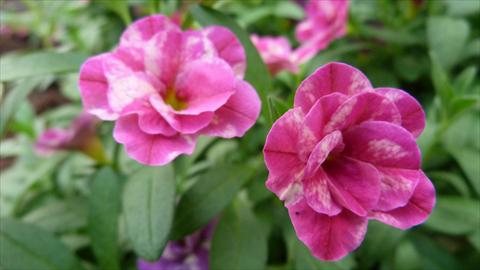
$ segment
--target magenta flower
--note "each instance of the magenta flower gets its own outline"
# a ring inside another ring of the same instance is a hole
[[[338,63],[330,63],[318,69],[300,85],[295,97],[295,107],[287,112],[275,122],[267,137],[264,149],[265,160],[269,173],[267,187],[284,201],[299,239],[303,241],[317,258],[324,260],[338,260],[359,246],[366,232],[368,219],[374,219],[401,229],[407,229],[425,221],[435,204],[435,193],[433,185],[420,168],[421,156],[416,140],[425,127],[425,116],[420,104],[409,94],[399,89],[387,88],[374,89],[364,74],[349,65]]]
[[[208,225],[204,228],[186,237],[185,239],[177,241],[170,241],[166,247],[160,259],[154,262],[150,262],[140,259],[137,262],[137,268],[140,270],[209,270],[209,265],[208,260],[210,247],[210,243],[214,228],[215,222]]]
[[[214,26],[199,30],[191,30],[183,31],[167,17],[160,15],[143,18],[130,25],[122,35],[119,46],[113,51],[89,58],[83,65],[80,72],[79,86],[84,106],[86,110],[104,120],[116,121],[113,135],[116,141],[124,145],[129,156],[141,163],[149,165],[161,165],[169,162],[181,154],[189,154],[193,152],[198,135],[218,136],[223,138],[240,137],[254,124],[259,114],[260,102],[256,91],[242,78],[245,70],[245,56],[243,48],[235,36],[226,28]]]
[[[73,122],[71,126],[65,129],[59,128],[51,128],[46,130],[38,137],[34,147],[35,152],[39,155],[44,156],[48,156],[56,152],[64,150],[77,150],[82,152],[100,162],[105,162],[103,147],[99,139],[96,134],[96,127],[98,123],[98,118],[86,113],[81,113]]]
[[[281,71],[286,70],[294,73],[298,73],[298,63],[293,62],[293,54],[290,43],[286,38],[282,37],[272,37],[270,36],[260,37],[256,35],[252,35],[251,38],[252,43],[254,44],[268,68],[271,74],[274,75]]]
[[[296,26],[296,36],[302,45],[295,51],[296,61],[303,62],[312,57],[319,51],[326,48],[334,39],[344,36],[346,32],[346,24],[348,16],[348,12],[349,0],[310,0],[306,5],[305,9],[306,13],[306,18]]]

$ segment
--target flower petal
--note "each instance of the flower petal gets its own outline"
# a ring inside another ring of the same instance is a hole
[[[174,87],[175,80],[179,69],[181,53],[182,53],[181,47],[182,37],[182,33],[177,30],[171,30],[169,31],[163,31],[153,36],[149,42],[145,46],[145,55],[144,59],[147,70],[154,75],[168,88]]]
[[[138,124],[140,129],[144,132],[151,135],[160,134],[168,136],[173,136],[178,132],[170,126],[168,122],[164,120],[163,116],[156,111],[150,104],[147,100],[139,100],[134,102],[123,110],[122,113],[123,116],[134,114],[138,115]]]
[[[370,164],[352,159],[340,157],[336,157],[333,159],[325,162],[322,167],[327,174],[330,180],[329,184],[330,190],[334,197],[336,202],[351,211],[360,216],[366,216],[369,210],[373,209],[377,205],[380,195],[380,178],[377,170]]]
[[[315,212],[332,216],[339,214],[342,209],[342,207],[335,202],[329,188],[329,179],[327,174],[320,168],[316,172],[309,176],[305,176],[303,180],[305,199],[307,203]]]
[[[140,163],[153,166],[162,165],[169,163],[179,155],[182,154],[192,154],[195,146],[195,136],[180,135],[180,134],[174,136],[152,135],[147,134],[141,131],[138,126],[138,116],[136,115],[121,116],[116,122],[113,135],[117,142],[124,144],[128,155]]]
[[[421,160],[420,151],[413,136],[408,131],[401,127],[388,122],[378,121],[368,121],[349,129],[343,133],[345,146],[344,155],[373,164],[377,166],[417,170],[420,169],[420,164]]]
[[[254,125],[259,115],[261,105],[258,95],[251,85],[242,80],[237,80],[236,85],[236,90],[235,94],[231,96],[227,103],[216,111],[213,117],[212,123],[200,132],[203,134],[213,136],[219,136],[224,138],[241,137]]]
[[[348,95],[353,95],[361,92],[370,90],[372,87],[368,79],[362,72],[355,68],[346,64],[334,62],[325,65],[316,70],[315,72],[302,82],[297,91],[295,98],[295,107],[301,107],[304,112],[308,112],[315,102],[322,96],[336,92]]]
[[[312,107],[308,113],[305,117],[305,125],[311,129],[313,133],[320,137],[324,136],[324,127],[326,123],[331,117],[331,116],[337,109],[348,97],[344,95],[339,93],[333,93],[321,97]]]
[[[215,47],[220,58],[224,60],[231,66],[235,73],[238,77],[242,78],[245,72],[246,68],[246,58],[244,50],[242,45],[234,34],[227,28],[219,26],[212,26],[204,29],[203,31],[207,36],[213,43]]]
[[[104,72],[103,63],[106,58],[110,57],[111,53],[107,53],[89,58],[82,66],[80,70],[79,81],[78,85],[79,87],[84,109],[89,113],[93,114],[104,120],[115,120],[119,115],[110,106],[108,102],[108,82]]]
[[[196,60],[200,60],[202,59],[206,60],[210,60],[218,56],[216,49],[214,45],[204,32],[196,30],[188,30],[183,33],[182,46],[182,64],[187,64]]]
[[[335,130],[341,130],[359,123],[372,120],[391,122],[397,124],[401,124],[401,117],[395,105],[390,100],[383,96],[372,92],[364,92],[355,95],[343,102],[331,116],[324,128],[324,133],[329,133]]]
[[[397,107],[401,115],[402,119],[402,126],[413,134],[414,137],[418,137],[422,132],[425,127],[425,114],[419,102],[412,96],[408,93],[402,90],[393,88],[377,88],[376,92],[381,94],[385,96],[391,100]]]
[[[358,247],[363,240],[367,229],[367,219],[356,215],[345,209],[339,214],[335,216],[330,216],[318,213],[314,211],[303,201],[289,208],[289,214],[298,237],[310,250],[315,257],[321,260],[339,260]]]
[[[376,167],[380,174],[381,182],[381,195],[375,210],[383,211],[387,211],[404,206],[408,203],[416,187],[421,171],[417,170],[398,169],[392,168]]]
[[[276,174],[270,172],[266,183],[266,187],[271,191],[275,193],[279,199],[283,201],[287,207],[291,205],[295,204],[302,199],[304,194],[303,187],[301,181],[303,177],[303,165],[298,163],[295,165],[290,164],[290,169]]]
[[[179,27],[167,17],[162,15],[151,15],[138,20],[131,24],[123,33],[121,37],[120,44],[121,47],[141,47],[156,34],[168,30],[179,30]]]
[[[181,133],[187,134],[191,134],[195,133],[209,125],[213,118],[214,112],[206,112],[200,113],[196,115],[185,115],[181,114],[173,109],[170,105],[165,104],[163,100],[159,96],[153,95],[150,98],[150,102],[155,109],[172,128]]]
[[[213,112],[225,104],[230,97],[235,93],[235,78],[232,70],[226,62],[220,59],[216,58],[210,61],[200,60],[195,61],[189,64],[182,73],[178,75],[176,83],[176,93],[179,98],[186,101],[188,105],[186,109],[180,111],[179,114],[194,115],[204,112]]]
[[[386,212],[378,211],[374,211],[370,213],[369,217],[390,225],[404,230],[416,225],[423,223],[427,219],[435,204],[435,190],[430,180],[426,177],[424,173],[420,171],[420,176],[418,184],[408,204],[402,207]]]
[[[309,177],[313,176],[327,158],[332,151],[339,151],[343,150],[344,146],[341,132],[335,131],[322,138],[322,139],[315,147],[309,156],[307,164],[305,168],[305,176]]]

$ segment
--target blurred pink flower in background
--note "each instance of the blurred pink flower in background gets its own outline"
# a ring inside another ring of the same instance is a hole
[[[269,171],[267,187],[284,201],[299,239],[303,241],[317,258],[324,260],[339,260],[360,245],[366,232],[368,219],[374,219],[401,229],[407,229],[426,220],[435,203],[435,193],[433,185],[421,170],[421,154],[416,142],[425,125],[425,116],[420,104],[405,91],[391,88],[373,88],[368,79],[358,70],[343,63],[330,63],[318,69],[299,86],[295,98],[295,106],[276,121],[269,132],[264,149],[265,162]]]
[[[96,134],[96,127],[98,123],[98,118],[86,113],[81,113],[72,123],[70,127],[64,129],[60,128],[51,128],[46,130],[38,137],[34,147],[36,154],[43,156],[48,156],[56,152],[64,150],[75,150],[80,151],[100,162],[105,162],[105,158],[102,145]]]
[[[210,244],[216,222],[217,221],[210,223],[202,229],[188,236],[181,240],[175,241],[170,241],[167,246],[166,246],[160,259],[154,262],[150,262],[140,259],[137,262],[137,266],[139,270],[209,270],[209,261],[208,261],[210,249]]]
[[[275,37],[269,36],[261,37],[256,35],[252,35],[251,40],[257,49],[266,65],[267,65],[271,74],[274,75],[283,70],[287,70],[296,74],[299,70],[298,65],[293,60],[293,54],[291,46],[288,40],[284,37]]]
[[[325,49],[332,41],[345,35],[347,23],[349,2],[348,0],[310,0],[305,6],[306,18],[296,26],[296,37],[302,45],[295,51],[295,57],[294,61],[302,63],[313,57],[317,53],[321,50]]]
[[[89,58],[81,67],[79,85],[84,107],[89,112],[104,120],[115,120],[114,137],[117,142],[124,144],[129,156],[141,163],[149,165],[162,165],[168,163],[181,154],[189,154],[193,152],[198,135],[218,136],[224,138],[241,137],[255,122],[260,112],[260,101],[256,92],[243,78],[245,70],[245,56],[243,48],[232,32],[225,28],[214,26],[199,30],[191,30],[183,31],[167,17],[159,15],[142,18],[129,26],[122,35],[119,46],[113,51]]]

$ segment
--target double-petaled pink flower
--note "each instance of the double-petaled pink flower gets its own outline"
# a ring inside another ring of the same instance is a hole
[[[296,38],[300,41],[301,45],[295,52],[295,61],[303,62],[315,55],[319,51],[326,48],[332,41],[345,35],[346,31],[346,25],[348,17],[349,0],[311,0],[305,5],[306,18],[296,26]]]
[[[95,56],[87,60],[81,68],[79,84],[84,106],[86,110],[102,119],[115,121],[114,137],[117,142],[124,144],[128,155],[141,163],[151,165],[160,165],[168,163],[180,154],[192,154],[196,139],[199,135],[217,136],[227,138],[242,136],[255,122],[259,114],[260,102],[257,93],[247,82],[242,79],[245,69],[245,56],[243,48],[235,36],[226,28],[214,26],[199,30],[191,30],[183,31],[166,16],[157,15],[143,18],[130,25],[122,35],[119,45],[114,51]]]
[[[320,68],[300,85],[295,97],[295,106],[276,121],[268,135],[264,149],[265,161],[269,171],[267,187],[285,202],[298,237],[306,244],[317,258],[324,260],[338,260],[360,245],[366,232],[368,219],[374,219],[401,229],[406,229],[425,221],[434,206],[435,194],[433,185],[420,168],[421,154],[416,142],[425,125],[425,116],[420,104],[411,96],[402,90],[390,88],[373,88],[369,81],[359,70],[343,63],[330,63]]]
[[[271,74],[274,75],[281,71],[286,70],[295,73],[299,72],[298,64],[294,60],[294,54],[292,50],[291,46],[288,40],[284,37],[275,37],[269,36],[261,37],[256,35],[252,35],[251,40],[257,49],[263,60],[267,66]]]

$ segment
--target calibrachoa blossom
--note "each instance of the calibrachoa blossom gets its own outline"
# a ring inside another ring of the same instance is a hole
[[[104,162],[105,160],[102,144],[96,134],[96,126],[98,123],[98,118],[86,113],[81,113],[73,122],[69,128],[51,128],[46,130],[38,137],[34,147],[36,153],[42,156],[48,156],[58,151],[65,150],[77,150],[86,154],[100,162]]]
[[[283,70],[287,70],[291,72],[296,73],[299,71],[298,67],[298,63],[294,63],[294,55],[291,46],[287,38],[281,37],[272,37],[270,36],[260,37],[256,35],[252,35],[251,38],[253,44],[255,45],[263,60],[268,67],[271,74],[274,75]]]
[[[420,168],[421,154],[416,142],[425,125],[425,116],[420,104],[411,96],[402,90],[391,88],[373,88],[368,79],[358,70],[343,63],[330,63],[318,69],[299,86],[295,98],[294,107],[277,120],[268,134],[264,150],[265,160],[269,173],[266,186],[284,201],[298,237],[305,243],[316,257],[323,260],[335,260],[340,259],[359,246],[367,230],[367,221],[371,218],[401,229],[407,229],[425,221],[435,204],[435,193],[433,185]]]
[[[311,0],[305,5],[306,18],[296,26],[296,37],[302,45],[296,51],[296,61],[303,62],[313,56],[319,51],[326,48],[334,39],[344,36],[346,32],[346,26],[348,15],[349,0]]]
[[[122,35],[119,45],[115,50],[89,58],[83,65],[80,72],[79,86],[84,106],[86,110],[102,119],[115,121],[114,137],[117,142],[124,144],[128,155],[141,163],[149,165],[160,165],[168,163],[180,154],[189,154],[193,152],[198,135],[218,136],[225,138],[240,137],[254,124],[259,114],[260,102],[256,91],[242,78],[245,70],[245,56],[243,48],[235,36],[226,28],[214,26],[199,30],[182,31],[179,26],[163,15],[156,15],[143,18],[130,25]]]
[[[171,241],[166,247],[161,257],[158,261],[152,262],[145,261],[141,259],[138,260],[137,265],[139,270],[208,270],[209,268],[208,260],[210,247],[210,243],[214,228],[215,223],[211,223],[204,228],[186,237],[185,239],[177,241]]]

